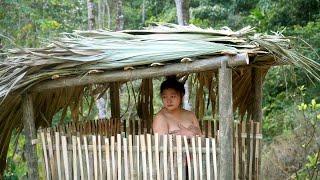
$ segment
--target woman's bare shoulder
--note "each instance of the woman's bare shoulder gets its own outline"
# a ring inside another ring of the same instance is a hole
[[[184,115],[192,117],[196,117],[194,112],[184,109],[183,110],[182,112],[183,114]]]

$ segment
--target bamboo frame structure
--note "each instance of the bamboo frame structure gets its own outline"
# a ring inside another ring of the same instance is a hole
[[[88,77],[62,79],[51,82],[47,82],[33,89],[33,93],[38,92],[48,89],[68,86],[81,85],[92,83],[110,82],[116,82],[124,80],[129,80],[145,77],[153,77],[181,73],[200,72],[209,69],[219,68],[219,113],[220,121],[219,126],[220,132],[219,136],[220,150],[219,168],[219,174],[212,174],[217,177],[224,179],[233,179],[233,168],[230,170],[233,165],[233,156],[229,156],[233,151],[233,145],[232,104],[232,71],[228,67],[248,64],[248,57],[245,53],[241,55],[232,57],[228,56],[224,56],[220,57],[203,60],[199,60],[191,63],[183,64],[175,64],[170,66],[158,67],[153,67],[140,70],[134,70],[130,72],[126,71],[113,72],[100,75],[96,75]],[[75,143],[77,138],[75,136],[72,141],[73,143],[73,151],[76,152],[76,147]],[[200,178],[203,174],[202,169],[202,164],[197,164],[201,166],[199,168]],[[65,137],[60,139],[64,146],[67,143]],[[178,179],[182,178],[181,169],[178,169]],[[120,115],[116,108],[113,111],[114,116]],[[112,138],[110,139],[111,145],[111,149],[115,149]],[[119,95],[111,94],[111,97],[118,99]],[[147,136],[147,139],[145,143],[140,137],[140,139],[143,144],[150,142]],[[144,146],[140,146],[142,151],[148,151]],[[96,146],[96,140],[93,140],[93,147],[97,147]],[[67,156],[64,148],[62,156]],[[98,167],[96,160],[94,162],[94,167]],[[94,176],[98,176],[98,172],[94,171]],[[79,175],[75,171],[71,176]],[[115,88],[112,92],[116,92],[119,89]],[[120,156],[122,152],[118,151],[118,156]],[[118,171],[118,178],[122,173]],[[86,145],[87,141],[84,137],[84,142]],[[52,157],[52,153],[49,152],[49,156]],[[75,161],[73,167],[75,167],[77,163]],[[146,158],[143,152],[142,157]],[[69,172],[65,175],[69,177]],[[31,170],[35,168],[30,166]],[[153,171],[149,169],[150,170],[149,175]],[[202,144],[198,140],[199,145]],[[118,165],[121,163],[119,159]],[[96,148],[95,148],[94,155],[96,152]],[[61,164],[66,163],[68,162],[62,162]],[[200,156],[199,162],[202,158]],[[177,141],[181,144],[180,140]],[[65,171],[68,171],[66,167]],[[149,164],[148,166],[153,166]],[[118,140],[120,142],[119,137]],[[99,140],[100,144],[101,140]]]

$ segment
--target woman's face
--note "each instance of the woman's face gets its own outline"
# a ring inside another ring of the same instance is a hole
[[[169,88],[164,90],[163,91],[161,95],[162,100],[164,108],[165,108],[170,111],[176,110],[176,109],[180,108],[181,100],[182,99],[180,93],[173,89]]]

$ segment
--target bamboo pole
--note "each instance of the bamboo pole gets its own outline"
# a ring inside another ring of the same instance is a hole
[[[83,179],[85,178],[84,174],[83,163],[82,155],[81,142],[81,140],[79,134],[76,138],[77,142],[78,150],[79,163],[80,169],[80,174],[81,178],[79,179]]]
[[[52,81],[51,80],[43,83],[41,83],[31,90],[33,92],[39,92],[56,88],[68,87],[85,85],[97,83],[116,82],[125,81],[129,81],[137,79],[141,79],[172,75],[182,73],[193,73],[210,70],[217,69],[221,67],[221,62],[229,61],[227,62],[228,67],[233,67],[248,64],[249,62],[248,54],[244,53],[231,56],[227,55],[221,56],[216,56],[211,58],[198,60],[188,63],[182,63],[170,64],[170,66],[162,66],[152,67],[141,69],[130,70],[124,71],[110,71],[103,73],[69,78],[59,79]]]
[[[219,70],[219,126],[219,130],[220,152],[220,175],[219,179],[229,180],[233,179],[233,168],[229,168],[233,166],[233,155],[232,157],[233,151],[233,114],[232,91],[232,70],[227,67],[227,62],[223,61]]]
[[[42,140],[42,145],[44,156],[45,165],[46,173],[47,180],[50,180],[50,174],[49,167],[48,158],[46,145],[45,141],[45,137],[44,132],[40,132],[41,142]]]
[[[212,147],[213,161],[214,178],[214,180],[218,180],[218,174],[217,167],[216,152],[216,143],[215,139],[212,139]]]
[[[176,144],[177,154],[177,158],[178,174],[178,180],[182,180],[182,165],[183,167],[182,162],[183,164],[182,159],[182,144],[181,137],[182,136],[178,135],[176,137]]]
[[[87,136],[83,136],[84,145],[85,151],[86,164],[87,172],[87,179],[90,180],[91,178],[90,166],[89,161],[89,156],[88,147],[87,140]]]
[[[111,180],[110,160],[110,149],[109,138],[105,138],[105,148],[106,164],[106,178],[107,180]]]
[[[261,131],[262,131],[262,122],[263,118],[262,107],[263,87],[262,74],[262,70],[258,68],[253,68],[253,74],[252,72],[253,78],[253,121],[261,123],[258,125],[260,125],[258,129]],[[262,178],[262,173],[261,158],[262,142],[261,140],[259,144],[258,159],[258,172],[259,176],[257,178],[261,180]],[[258,175],[254,174],[255,177]]]
[[[129,180],[129,175],[128,160],[128,155],[127,142],[127,138],[123,138],[123,144],[124,160],[124,174],[125,174],[124,178],[125,180]]]
[[[210,145],[209,138],[207,138],[205,139],[206,145],[206,174],[207,180],[210,180],[211,179],[210,166]]]
[[[174,179],[174,171],[175,171],[174,167],[174,163],[173,160],[174,162],[173,158],[174,160],[173,155],[173,148],[172,135],[169,135],[169,151],[170,167],[171,179]]]
[[[143,176],[143,180],[147,180],[147,165],[146,160],[147,162],[146,153],[145,137],[144,135],[140,135],[141,146],[142,158],[142,166]]]
[[[201,180],[203,179],[203,175],[202,160],[202,144],[201,137],[199,137],[197,138],[198,146],[198,155],[199,159],[198,157],[199,162],[198,160],[199,170],[199,179]]]
[[[67,144],[67,140],[66,136],[61,136],[62,144],[62,149],[63,161],[64,165],[65,177],[66,180],[69,180],[69,171],[68,156]]]
[[[152,180],[153,178],[153,170],[152,163],[153,165],[152,160],[153,162],[152,155],[152,151],[151,147],[152,149],[151,139],[151,135],[149,134],[146,135],[147,139],[147,143],[148,159],[149,164],[148,162],[148,164],[149,168],[148,166],[149,170],[149,179]]]
[[[60,137],[59,132],[55,132],[55,142],[56,154],[56,158],[58,173],[58,180],[61,180],[62,178],[61,165],[60,161],[61,163],[60,150]]]
[[[192,145],[192,149],[193,163],[193,169],[194,179],[197,180],[198,180],[198,170],[197,163],[196,148],[195,141],[195,137],[192,137],[191,141]]]
[[[135,178],[134,174],[133,159],[133,146],[132,139],[133,141],[131,133],[128,137],[129,154],[129,161],[130,175],[131,179],[134,179]]]
[[[167,135],[163,135],[163,179],[166,180],[168,179],[168,163],[167,165],[168,161],[167,146],[168,137]]]
[[[121,135],[119,134],[117,134],[117,155],[118,161],[117,166],[118,164],[118,170],[117,168],[118,172],[118,176],[117,179],[120,180],[121,180],[122,176],[122,171],[121,169],[122,165],[122,161],[121,163],[122,159],[122,155],[121,150],[122,152],[121,147]]]
[[[160,169],[159,154],[159,136],[156,132],[154,135],[155,149],[155,155],[156,171],[156,179],[159,180],[160,180]]]
[[[32,96],[29,94],[23,94],[22,99],[22,105],[23,117],[22,115],[23,120],[25,135],[26,135],[25,150],[26,159],[28,166],[29,171],[28,172],[28,177],[34,179],[39,179],[38,170],[36,148],[36,144],[32,141],[37,138],[35,137],[37,136],[35,128],[34,114],[34,110]]]
[[[191,164],[189,149],[188,144],[187,137],[185,136],[183,137],[184,143],[184,144],[186,151],[187,166],[188,174],[188,179],[190,180],[192,179]]]
[[[77,151],[76,140],[76,136],[72,136],[72,153],[73,157],[72,155],[73,161],[73,179],[76,180],[78,179],[78,175],[77,162]]]

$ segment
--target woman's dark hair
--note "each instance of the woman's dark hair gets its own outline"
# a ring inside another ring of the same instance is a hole
[[[180,93],[180,94],[182,98],[185,93],[184,84],[178,81],[175,76],[168,76],[166,80],[161,83],[160,90],[160,94],[162,94],[164,90],[168,89],[170,88],[175,90]]]

